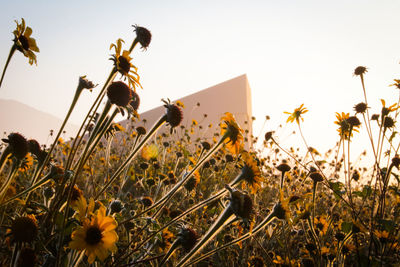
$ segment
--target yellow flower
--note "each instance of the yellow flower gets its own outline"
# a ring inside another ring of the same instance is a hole
[[[336,124],[340,127],[336,130],[338,131],[340,136],[346,140],[350,140],[348,139],[353,136],[353,131],[359,132],[358,131],[358,129],[359,125],[352,124],[352,122],[348,120],[350,119],[349,113],[343,113],[345,112],[340,113],[336,112],[336,115],[337,121],[335,121],[335,125]]]
[[[72,240],[69,244],[69,248],[81,251],[84,250],[88,258],[88,263],[93,263],[97,256],[102,262],[108,257],[109,251],[116,252],[117,248],[115,244],[118,240],[118,236],[115,230],[117,223],[114,218],[110,216],[106,216],[106,210],[104,206],[101,206],[97,211],[95,215],[90,216],[90,218],[85,218],[83,225],[78,227],[71,235]]]
[[[159,154],[158,147],[154,144],[150,144],[152,145],[148,145],[144,146],[141,152],[141,154],[142,158],[146,160],[155,159],[158,157],[158,152]]]
[[[263,179],[261,176],[261,172],[254,157],[249,154],[248,152],[243,152],[242,156],[244,163],[241,175],[243,180],[247,182],[252,194],[255,194],[260,187],[261,187],[261,183]]]
[[[110,47],[110,51],[113,47],[115,50],[115,55],[114,55],[110,58],[114,63],[114,65],[117,71],[121,73],[124,77],[128,79],[128,82],[131,88],[132,87],[136,92],[136,86],[138,85],[142,88],[140,84],[139,79],[140,78],[137,72],[137,67],[135,66],[130,62],[132,59],[130,56],[130,52],[126,50],[122,50],[122,44],[125,42],[121,39],[117,39],[116,44],[111,44]]]
[[[298,125],[300,122],[299,120],[301,119],[303,121],[305,120],[300,116],[305,113],[308,112],[307,108],[304,107],[304,104],[301,104],[300,107],[296,108],[293,113],[287,112],[286,111],[283,113],[290,115],[287,120],[286,122],[288,123],[289,122],[294,123],[292,122],[296,121]]]
[[[39,52],[39,48],[37,46],[36,41],[35,39],[30,37],[32,33],[32,29],[30,27],[26,27],[24,19],[22,17],[22,21],[20,25],[17,20],[15,21],[17,25],[16,29],[13,33],[15,38],[14,39],[14,44],[16,47],[16,49],[23,53],[25,57],[29,58],[29,64],[32,65],[33,63],[37,64],[36,55],[32,52]]]
[[[318,216],[314,218],[314,222],[315,226],[323,235],[326,234],[326,233],[328,229],[328,223],[324,217],[322,216]]]
[[[185,108],[185,105],[179,100],[177,100],[176,103],[176,105],[182,108]]]
[[[231,113],[227,112],[224,117],[221,118],[221,121],[223,121],[223,123],[221,127],[221,135],[225,138],[224,142],[231,153],[237,155],[243,148],[243,137],[242,133],[243,131],[239,126],[236,121],[234,117]]]

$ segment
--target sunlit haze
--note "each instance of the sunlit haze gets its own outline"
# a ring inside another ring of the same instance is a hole
[[[135,36],[131,25],[137,24],[151,30],[153,37],[150,47],[145,52],[135,48],[133,55],[143,87],[138,92],[141,98],[140,112],[159,106],[161,98],[177,99],[243,74],[247,74],[252,93],[255,136],[277,128],[281,124],[280,139],[287,146],[304,146],[299,136],[289,137],[292,131],[297,129],[295,124],[286,124],[287,115],[283,111],[292,111],[303,103],[310,111],[304,115],[303,132],[310,145],[324,151],[332,147],[338,139],[334,122],[336,112],[353,112],[354,105],[364,100],[359,77],[352,76],[354,69],[361,64],[369,69],[365,77],[371,113],[378,113],[381,107],[380,99],[384,98],[389,105],[398,100],[398,91],[388,85],[400,77],[400,41],[398,12],[400,8],[400,1],[123,1],[17,1],[2,1],[0,15],[0,63],[3,68],[11,46],[15,21],[23,17],[31,28],[41,52],[37,56],[38,66],[30,66],[21,53],[17,53],[12,60],[0,91],[0,98],[16,100],[61,118],[65,116],[73,97],[79,76],[84,75],[96,83],[102,85],[112,67],[110,44],[120,38],[125,40],[127,49]],[[79,126],[97,93],[85,91],[70,121]],[[363,129],[359,135],[364,137],[353,141],[360,151],[365,146],[366,134]],[[271,118],[261,130],[266,114]]]

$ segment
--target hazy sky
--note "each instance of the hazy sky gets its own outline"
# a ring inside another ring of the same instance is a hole
[[[352,75],[354,68],[362,64],[369,68],[366,78],[369,103],[374,113],[381,109],[379,98],[384,98],[390,104],[398,100],[398,92],[388,85],[396,78],[400,78],[400,38],[399,1],[212,1],[102,1],[98,0],[88,1],[9,1],[1,0],[0,5],[0,63],[2,68],[12,44],[14,21],[23,17],[31,28],[41,51],[38,55],[38,66],[29,66],[26,58],[18,52],[11,62],[0,92],[0,98],[13,99],[63,118],[70,104],[80,75],[87,75],[89,79],[102,85],[111,68],[109,45],[118,38],[123,38],[129,46],[135,36],[130,25],[135,24],[147,27],[153,34],[152,43],[147,51],[134,50],[134,64],[138,67],[144,89],[140,91],[142,112],[160,105],[160,98],[175,99],[246,73],[252,90],[253,114],[257,117],[254,134],[258,135],[265,116],[269,115],[271,119],[264,128],[264,132],[285,123],[287,116],[282,111],[291,111],[303,103],[310,111],[305,115],[304,132],[311,145],[322,150],[332,147],[337,139],[334,122],[336,111],[352,112],[353,106],[363,100],[359,78]],[[79,124],[95,96],[86,91],[72,117],[72,123]],[[284,126],[281,140],[296,129],[295,125]]]

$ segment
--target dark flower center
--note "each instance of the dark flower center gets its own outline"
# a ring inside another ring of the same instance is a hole
[[[29,44],[28,40],[25,36],[21,35],[18,39],[20,42],[23,48],[23,49],[28,50],[29,50]]]
[[[122,73],[126,75],[127,74],[129,73],[131,65],[130,66],[130,62],[125,58],[126,57],[120,56],[118,60],[119,60],[119,64],[118,64],[120,69]]]
[[[91,226],[87,231],[85,240],[87,244],[91,245],[95,245],[99,243],[103,237],[101,231],[98,227],[94,226]]]

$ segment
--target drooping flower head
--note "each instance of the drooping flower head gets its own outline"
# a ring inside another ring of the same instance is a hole
[[[18,217],[13,220],[11,226],[11,228],[12,240],[16,242],[23,242],[30,243],[36,238],[38,231],[38,227],[36,218],[32,215],[28,215],[26,216]]]
[[[141,44],[142,48],[142,49],[146,50],[149,45],[151,41],[152,36],[150,31],[147,29],[143,27],[141,27],[137,25],[131,25],[135,28],[136,36],[137,41]]]
[[[244,163],[241,170],[241,175],[240,173],[239,179],[245,181],[251,189],[251,193],[254,195],[261,186],[262,179],[261,172],[257,163],[257,162],[252,155],[247,152],[243,152],[245,153],[242,153],[242,158]]]
[[[18,133],[13,133],[9,134],[7,139],[2,139],[3,142],[8,143],[8,146],[13,156],[20,160],[24,159],[28,152],[28,142],[25,137]]]
[[[128,85],[121,81],[110,83],[112,84],[108,86],[107,91],[107,95],[111,103],[116,105],[120,107],[126,107],[130,102],[132,98],[131,94],[131,90]]]
[[[166,114],[167,118],[166,120],[167,122],[171,127],[171,134],[173,131],[173,129],[179,125],[183,119],[183,114],[181,109],[178,105],[171,103],[171,102],[168,98],[168,101],[167,101],[163,99],[162,101],[165,103],[164,106],[167,110]]]
[[[226,112],[224,116],[221,118],[222,123],[221,128],[221,134],[224,138],[225,136],[224,142],[228,150],[233,154],[237,155],[243,148],[243,134],[242,136],[243,131],[239,126],[236,121],[234,117],[231,113],[227,112]]]
[[[96,257],[102,261],[104,261],[108,256],[110,251],[112,252],[116,252],[117,248],[115,244],[118,240],[118,236],[115,230],[117,223],[114,218],[110,216],[106,216],[106,210],[104,206],[101,206],[96,212],[85,219],[82,226],[78,226],[78,228],[72,232],[71,237],[72,241],[69,244],[69,248],[81,251],[84,250],[88,258],[88,262],[91,263],[95,262]]]
[[[367,68],[364,66],[358,66],[354,71],[354,75],[359,76],[363,75],[367,72]]]
[[[35,39],[31,37],[32,32],[32,28],[25,26],[25,21],[22,17],[20,25],[17,20],[15,21],[17,25],[17,29],[13,31],[14,37],[14,43],[17,49],[18,50],[23,53],[25,57],[29,58],[29,64],[32,65],[33,63],[37,64],[36,55],[32,52],[39,52],[39,48],[37,46],[36,41]]]
[[[132,58],[130,57],[130,53],[127,49],[122,51],[122,43],[124,43],[123,39],[118,39],[114,45],[113,42],[110,46],[110,51],[113,47],[115,51],[115,54],[110,58],[114,63],[115,70],[119,72],[124,78],[129,80],[128,81],[129,85],[136,91],[136,86],[140,86],[142,88],[140,84],[139,79],[140,78],[137,72],[137,67],[132,64],[131,62]]]
[[[245,220],[250,221],[253,210],[253,204],[252,200],[249,195],[242,192],[234,188],[232,188],[228,185],[224,186],[229,190],[230,194],[230,204],[229,204],[234,214],[239,217]]]
[[[304,107],[304,104],[301,104],[300,107],[296,108],[293,113],[287,112],[286,111],[283,113],[290,115],[287,120],[286,122],[288,123],[289,122],[293,123],[295,120],[298,125],[300,122],[300,118],[303,122],[305,120],[300,116],[305,113],[308,112],[307,108]]]

